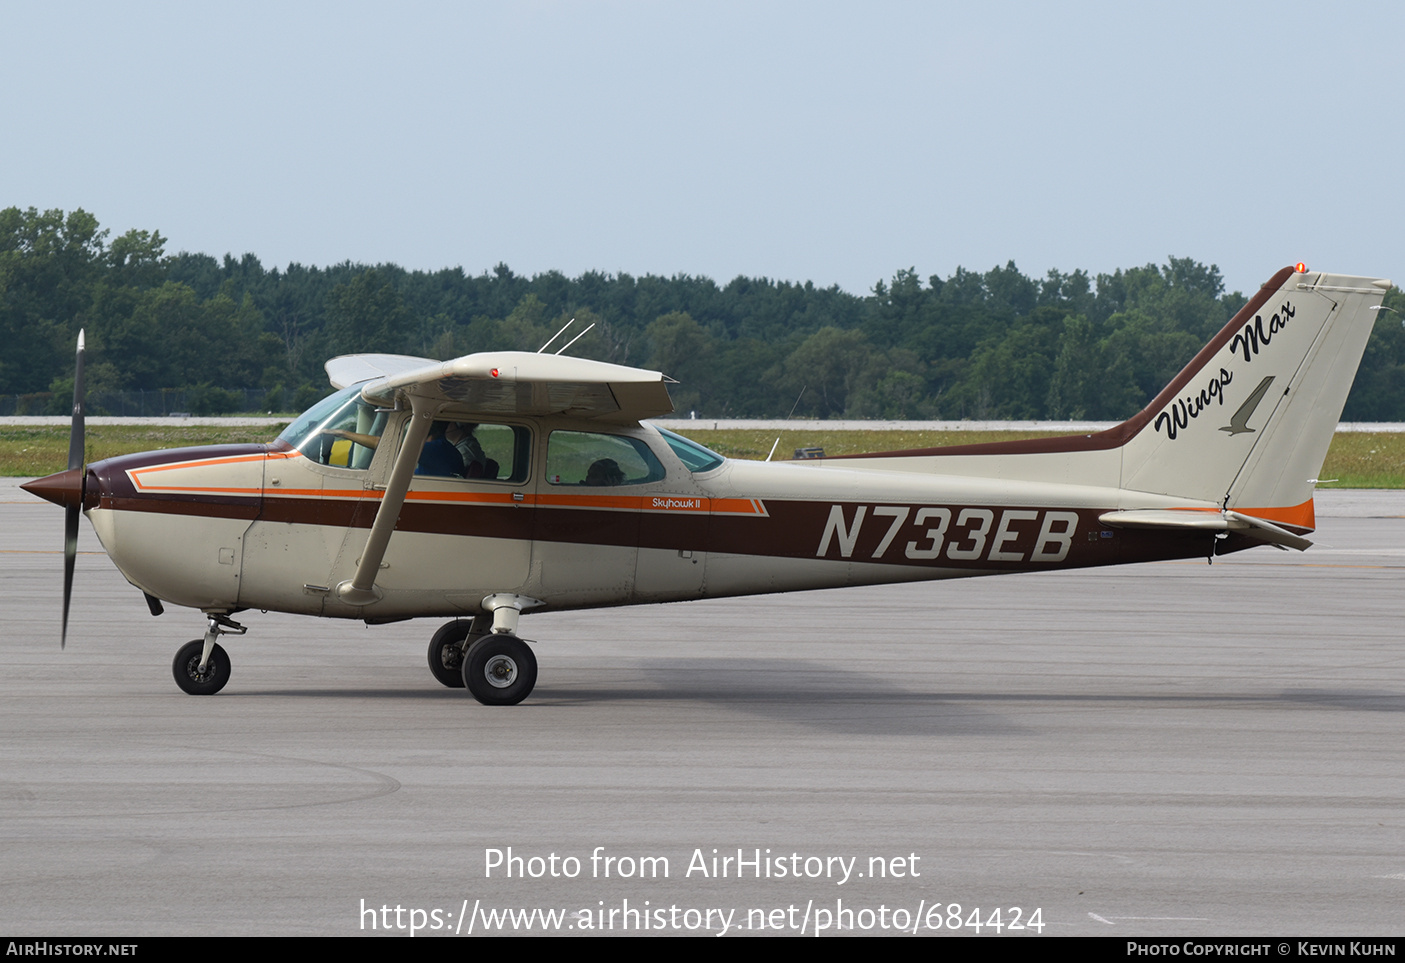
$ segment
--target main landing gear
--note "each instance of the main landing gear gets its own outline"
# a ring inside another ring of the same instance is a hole
[[[427,653],[430,670],[437,681],[449,688],[465,688],[484,705],[514,705],[523,701],[533,691],[539,667],[529,645],[514,634],[522,607],[537,604],[534,599],[512,595],[496,595],[484,599],[486,613],[469,620],[458,620],[445,624],[432,636]],[[229,680],[231,664],[227,651],[215,641],[222,634],[245,635],[247,628],[222,614],[209,614],[205,638],[192,640],[179,649],[173,662],[173,676],[178,686],[189,695],[212,695],[222,690]]]
[[[212,695],[220,691],[228,681],[232,664],[226,652],[216,641],[220,634],[245,634],[247,628],[223,615],[209,614],[205,638],[190,641],[179,649],[173,662],[173,676],[178,686],[189,695]]]
[[[483,637],[472,644],[464,655],[462,669],[463,683],[477,700],[486,705],[514,705],[520,703],[532,692],[537,676],[537,665],[534,654],[524,641],[512,635],[495,634]]]
[[[514,633],[523,606],[535,604],[535,600],[516,595],[500,594],[485,598],[483,603],[487,613],[470,620],[456,620],[441,627],[431,639],[428,651],[429,668],[436,679],[448,688],[466,688],[481,703],[488,705],[514,705],[524,700],[533,690],[537,676],[537,663],[531,648]]]
[[[473,631],[475,620],[451,621],[440,628],[430,640],[427,657],[430,670],[435,679],[448,688],[464,688],[463,661],[466,648],[487,630]]]

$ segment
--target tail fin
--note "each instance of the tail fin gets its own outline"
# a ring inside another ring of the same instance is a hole
[[[1168,509],[1188,501],[1233,510],[1262,527],[1267,520],[1310,531],[1314,485],[1338,421],[1389,281],[1283,269],[1213,338],[1148,406],[1124,423],[1093,434],[845,456],[810,464],[1073,484],[1148,493]],[[1173,518],[1184,521],[1185,512],[1157,519],[1158,526]]]
[[[1274,276],[1142,412],[1114,430],[1127,439],[1123,448],[1121,488],[1202,500],[1310,527],[1310,499],[1319,473],[1382,300],[1390,281],[1284,269]],[[1255,510],[1303,508],[1304,520]]]

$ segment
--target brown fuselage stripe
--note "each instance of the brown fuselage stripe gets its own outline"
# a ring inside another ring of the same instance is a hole
[[[401,510],[397,531],[798,559],[815,559],[994,572],[1069,568],[1226,554],[1258,543],[1235,533],[1217,543],[1208,531],[1110,529],[1098,520],[1107,509],[871,503],[849,501],[716,498],[650,492],[640,495],[595,495],[551,489],[513,501],[512,491],[412,492]],[[283,445],[230,445],[123,456],[90,465],[89,505],[101,491],[100,507],[108,510],[224,518],[264,522],[369,529],[380,506],[380,491],[351,489],[298,492],[263,488],[194,490],[158,486],[152,473],[139,492],[131,479],[155,467],[248,461],[261,456],[297,457]],[[1056,528],[1068,542],[1057,561],[1035,561],[1042,521],[1050,511],[1062,515]],[[918,523],[922,509],[948,512],[940,553],[931,559],[910,557],[929,549],[934,520]],[[1311,520],[1310,503],[1283,511],[1282,521]],[[691,509],[695,502],[710,510],[648,510],[655,504]],[[845,531],[824,535],[837,517]],[[951,549],[981,557],[951,558]]]
[[[870,518],[859,527],[847,556],[833,537],[823,556],[818,551],[830,514],[837,506],[851,525],[863,503],[767,499],[768,516],[707,515],[699,513],[658,513],[604,508],[596,510],[509,505],[405,503],[396,531],[436,534],[802,559],[824,558],[854,562],[993,571],[1016,571],[1083,567],[1165,559],[1204,557],[1214,549],[1214,538],[1206,532],[1109,529],[1097,520],[1103,509],[1051,509],[1078,516],[1064,558],[1048,562],[1030,561],[1044,509],[1001,506],[939,506],[884,503],[884,507],[906,509],[909,517],[895,529],[890,518]],[[335,527],[369,529],[379,507],[379,499],[265,498],[199,497],[168,495],[103,496],[103,509]],[[988,513],[992,520],[980,540],[987,555],[1005,511],[1027,512],[1035,518],[1021,517],[1009,527],[1010,537],[999,546],[1003,554],[1023,556],[1020,561],[993,561],[987,558],[953,559],[945,551],[950,547],[974,548],[976,525],[950,524],[939,557],[918,560],[908,556],[909,545],[928,544],[921,535],[932,526],[913,522],[920,508],[945,507],[954,521],[965,511]],[[1256,545],[1256,541],[1233,534],[1220,542],[1217,555]],[[894,533],[882,555],[876,554],[891,529]]]

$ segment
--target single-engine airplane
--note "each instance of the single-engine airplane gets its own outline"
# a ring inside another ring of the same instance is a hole
[[[300,416],[272,443],[179,449],[116,457],[83,466],[81,335],[69,469],[22,486],[67,508],[64,607],[66,633],[79,510],[87,514],[110,558],[159,615],[163,601],[203,611],[207,632],[178,650],[172,672],[186,693],[213,694],[227,684],[231,664],[218,636],[246,631],[232,616],[252,608],[382,623],[427,616],[452,617],[429,642],[433,677],[490,705],[516,705],[531,693],[538,673],[534,652],[517,633],[522,613],[1214,556],[1265,544],[1303,550],[1314,527],[1313,488],[1389,281],[1312,272],[1300,265],[1279,271],[1146,408],[1124,423],[1094,434],[773,463],[731,460],[646,421],[673,410],[662,373],[546,353],[485,352],[444,362],[390,355],[346,355],[325,365],[336,392]]]

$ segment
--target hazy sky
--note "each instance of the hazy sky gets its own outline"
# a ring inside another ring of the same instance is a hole
[[[1184,256],[1219,265],[1230,287],[1250,292],[1286,263],[1405,280],[1402,124],[1405,5],[1397,3],[640,3],[37,3],[0,0],[0,207],[86,208],[116,234],[134,227],[162,231],[170,252],[256,253],[266,265],[392,261],[408,268],[486,270],[503,261],[521,275],[550,269],[810,280],[861,294],[902,267],[926,275],[1014,262],[1027,274],[1082,268],[1095,272]]]

